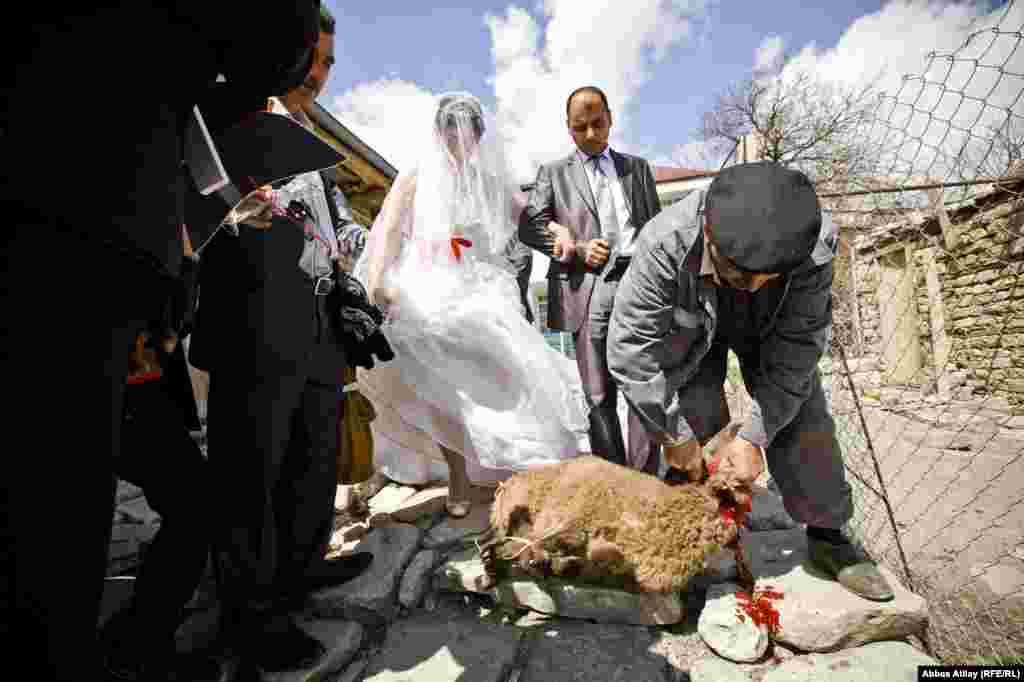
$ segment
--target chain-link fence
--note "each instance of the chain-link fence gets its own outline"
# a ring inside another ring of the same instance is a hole
[[[841,250],[836,263],[835,344],[823,367],[857,508],[849,530],[879,562],[891,569],[907,587],[929,600],[928,647],[945,662],[1024,658],[1024,125],[1024,3],[1012,2],[972,28],[960,48],[945,54],[929,53],[923,74],[904,77],[897,92],[879,97],[862,133],[873,155],[855,160],[855,170],[841,187],[818,188],[842,230]]]

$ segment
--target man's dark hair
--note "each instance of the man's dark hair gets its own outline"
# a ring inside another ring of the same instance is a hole
[[[324,2],[320,4],[319,23],[320,31],[329,35],[334,35],[336,28],[336,22],[334,17]]]
[[[568,119],[572,99],[578,94],[586,92],[587,93],[598,95],[602,101],[606,111],[610,112],[610,109],[606,95],[601,89],[595,86],[583,86],[573,91],[567,99],[566,106],[566,113]]]

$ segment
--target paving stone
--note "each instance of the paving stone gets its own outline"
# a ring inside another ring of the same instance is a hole
[[[736,584],[725,583],[711,586],[708,590],[706,603],[699,617],[698,631],[705,643],[720,656],[731,661],[742,662],[753,662],[759,660],[765,653],[769,645],[769,634],[766,625],[757,626],[751,618],[741,618],[737,616],[738,605],[736,593],[740,588]]]
[[[586,585],[576,584],[556,579],[542,580],[512,580],[501,582],[494,591],[496,601],[510,608],[528,608],[542,613],[575,619],[590,620],[600,623],[612,623],[636,625],[668,625],[680,622],[685,616],[685,607],[678,593],[654,594],[640,594]]]
[[[144,496],[139,496],[117,505],[117,511],[128,518],[135,523],[152,525],[160,523],[160,517],[148,504]]]
[[[443,521],[431,529],[425,538],[423,544],[425,548],[432,549],[446,548],[466,541],[485,532],[490,526],[490,505],[480,504],[474,504],[469,514],[463,518],[446,517]]]
[[[441,558],[440,553],[434,550],[425,550],[418,553],[406,569],[401,582],[398,598],[401,605],[406,608],[415,608],[420,604],[426,592],[431,586],[434,570]]]
[[[771,588],[783,594],[782,598],[772,603],[779,614],[780,632],[774,635],[775,640],[803,651],[828,652],[881,640],[894,640],[923,632],[928,622],[928,604],[922,597],[907,590],[890,571],[881,565],[880,570],[892,586],[896,598],[888,602],[875,602],[855,596],[837,582],[821,574],[808,560],[806,534],[801,528],[787,531],[752,533],[744,538],[742,545],[745,557],[757,582],[757,589]]]
[[[122,479],[119,479],[117,484],[116,503],[120,504],[142,496],[143,492],[142,489],[129,482]]]
[[[388,484],[369,500],[369,508],[371,516],[375,514],[390,514],[401,506],[403,502],[418,493],[415,488],[393,484]]]
[[[669,665],[664,656],[651,652],[657,635],[650,628],[608,625],[597,625],[568,621],[559,621],[534,632],[519,682],[669,682],[672,678]]]
[[[265,673],[261,675],[261,682],[318,682],[329,679],[348,665],[360,648],[364,633],[363,627],[357,623],[326,620],[315,620],[298,623],[300,627],[310,635],[320,640],[327,650],[326,654],[314,665],[305,669],[280,673]]]
[[[415,523],[420,519],[444,512],[445,508],[445,503],[448,497],[448,487],[436,487],[422,490],[407,498],[390,513],[395,521],[406,523]]]
[[[516,658],[522,631],[512,626],[485,622],[470,614],[461,614],[454,610],[440,609],[433,613],[421,612],[393,624],[389,627],[382,647],[371,659],[361,679],[365,682],[505,682]]]
[[[888,682],[914,682],[918,681],[918,667],[922,665],[936,665],[937,661],[919,652],[907,643],[895,641],[871,643],[830,654],[812,654],[794,657],[768,670],[762,678],[762,682],[817,682],[822,679],[831,682],[875,682],[881,680]]]
[[[355,545],[354,552],[367,551],[373,553],[374,558],[369,568],[361,575],[347,583],[317,592],[310,596],[312,614],[325,618],[342,618],[370,625],[378,625],[392,620],[397,614],[397,591],[405,569],[418,549],[422,533],[415,525],[396,524],[380,529],[376,529]]]

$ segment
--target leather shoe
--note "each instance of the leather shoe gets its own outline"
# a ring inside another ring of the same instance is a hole
[[[369,567],[373,560],[373,554],[369,552],[361,552],[333,560],[327,560],[320,562],[305,575],[306,588],[310,591],[314,591],[342,584],[359,576]]]
[[[621,428],[618,422],[618,417],[613,408],[599,406],[592,409],[589,416],[590,427],[589,432],[592,453],[606,460],[623,466],[627,465],[625,447]]]
[[[327,650],[320,641],[309,635],[293,623],[289,623],[285,628],[262,632],[250,641],[248,650],[240,651],[242,658],[256,664],[264,672],[281,672],[312,667],[325,655]]]
[[[808,537],[808,548],[811,561],[814,566],[836,580],[847,589],[860,597],[874,601],[889,601],[894,599],[894,593],[886,578],[882,575],[875,564],[864,557],[851,542],[835,543]]]

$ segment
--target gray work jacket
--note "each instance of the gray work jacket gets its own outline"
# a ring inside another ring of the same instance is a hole
[[[717,288],[711,278],[699,278],[704,241],[702,237],[704,191],[694,191],[652,219],[641,235],[633,260],[618,289],[610,322],[606,359],[612,376],[656,443],[664,444],[673,440],[694,438],[694,432],[681,410],[679,395],[696,373],[715,339],[718,307]],[[778,432],[791,422],[810,395],[821,355],[827,348],[831,331],[833,262],[838,243],[838,232],[830,216],[824,212],[817,246],[805,263],[787,276],[780,302],[770,314],[758,316],[759,366],[749,372],[747,389],[754,401],[751,417],[738,435],[761,447],[768,447]]]

